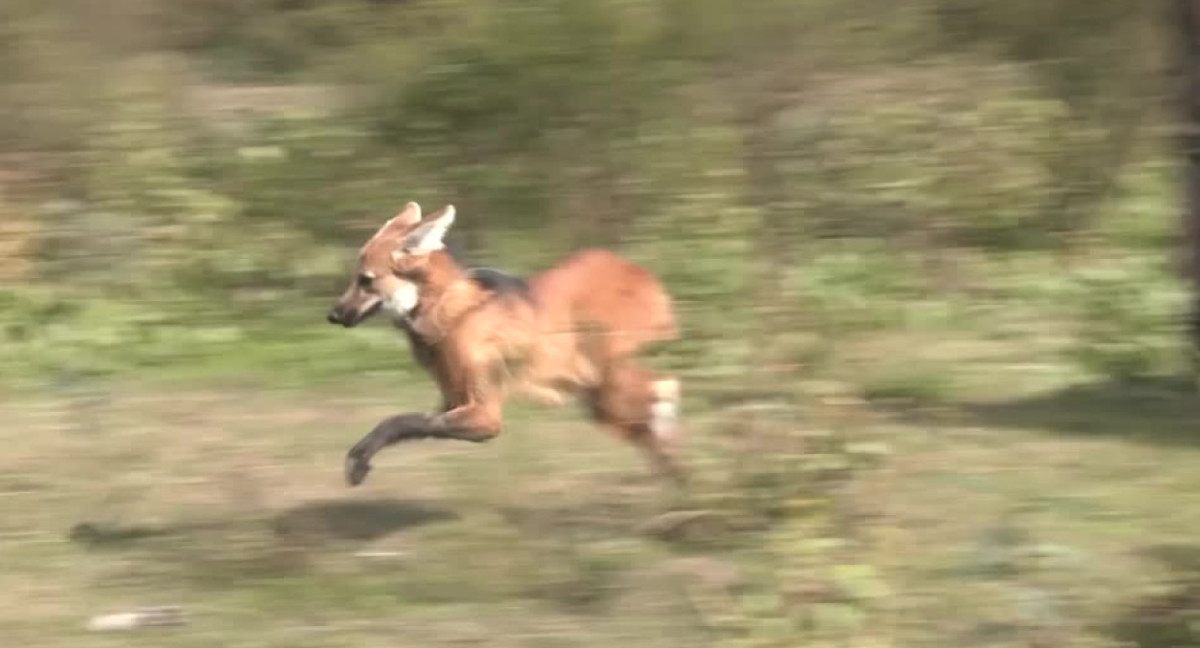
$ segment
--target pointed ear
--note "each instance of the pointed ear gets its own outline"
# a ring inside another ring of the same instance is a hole
[[[405,206],[391,221],[398,225],[409,226],[415,225],[420,222],[422,218],[422,210],[418,203],[410,201]]]
[[[455,220],[456,211],[453,205],[446,205],[439,214],[424,222],[407,235],[403,244],[408,252],[418,254],[426,253],[444,248],[443,239]]]

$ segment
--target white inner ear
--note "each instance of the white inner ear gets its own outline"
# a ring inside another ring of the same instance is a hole
[[[419,254],[426,253],[444,248],[443,239],[454,221],[456,214],[454,206],[447,206],[444,214],[433,220],[424,223],[418,227],[406,237],[405,247],[409,252]]]

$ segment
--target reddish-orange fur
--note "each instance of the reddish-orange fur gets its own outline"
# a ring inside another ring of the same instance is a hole
[[[679,337],[669,296],[655,275],[607,250],[584,250],[527,279],[527,291],[490,289],[476,281],[441,248],[419,253],[404,253],[422,239],[422,232],[455,215],[451,206],[423,221],[417,205],[411,203],[364,246],[354,280],[329,316],[332,322],[352,326],[371,314],[388,297],[415,290],[417,306],[396,321],[407,332],[416,361],[435,379],[443,400],[441,410],[432,414],[404,414],[386,419],[349,451],[346,476],[353,485],[365,478],[371,456],[387,445],[414,438],[447,438],[483,442],[501,433],[503,403],[513,391],[545,401],[560,402],[570,397],[583,402],[595,420],[646,451],[659,468],[679,478],[681,474],[673,460],[673,435],[665,431],[661,412],[677,409],[678,382],[637,365],[634,356],[648,344]]]

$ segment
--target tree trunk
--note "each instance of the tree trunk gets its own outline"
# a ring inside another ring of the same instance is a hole
[[[1180,90],[1183,116],[1181,139],[1185,161],[1184,170],[1185,176],[1184,207],[1182,212],[1187,256],[1187,273],[1193,284],[1193,293],[1190,320],[1190,335],[1196,354],[1200,359],[1200,0],[1175,0],[1175,9],[1171,18],[1177,24],[1181,38],[1178,61],[1182,75]]]

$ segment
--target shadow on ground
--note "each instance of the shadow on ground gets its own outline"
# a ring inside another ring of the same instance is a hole
[[[965,405],[965,412],[986,425],[1013,428],[1039,429],[1069,434],[1100,436],[1118,435],[1129,439],[1169,444],[1200,445],[1200,395],[1180,381],[1159,380],[1133,383],[1101,382],[1078,385],[1047,394],[1008,402]]]
[[[177,530],[155,526],[129,525],[108,525],[89,522],[83,522],[74,526],[69,533],[69,538],[75,542],[93,548],[118,548],[131,545],[141,540],[169,535]]]
[[[307,535],[320,535],[328,538],[363,541],[369,541],[411,528],[428,524],[455,520],[458,516],[450,510],[431,505],[388,499],[372,500],[331,500],[306,503],[285,511],[274,519],[274,529],[277,535],[289,535],[299,531]]]
[[[1190,646],[1200,646],[1200,545],[1154,547],[1147,552],[1148,556],[1162,565],[1167,572],[1165,586],[1153,592],[1134,599],[1112,627],[1112,636],[1124,644],[1145,648],[1180,648]]]
[[[1169,379],[1132,382],[1104,381],[1076,385],[1057,391],[1007,401],[942,404],[941,411],[949,410],[955,422],[975,424],[986,427],[1033,430],[1085,436],[1119,436],[1127,439],[1158,444],[1200,446],[1200,395],[1185,381]],[[901,403],[876,402],[877,405],[911,419],[928,421],[921,408],[908,407]]]
[[[271,527],[277,537],[303,536],[310,539],[333,539],[370,541],[417,526],[457,519],[457,515],[446,509],[419,503],[382,499],[351,501],[336,500],[309,502],[289,509],[271,519]],[[120,549],[133,547],[143,541],[175,536],[183,537],[200,532],[211,532],[238,528],[236,521],[204,522],[168,526],[98,523],[88,521],[77,524],[68,533],[69,540],[93,549]]]

